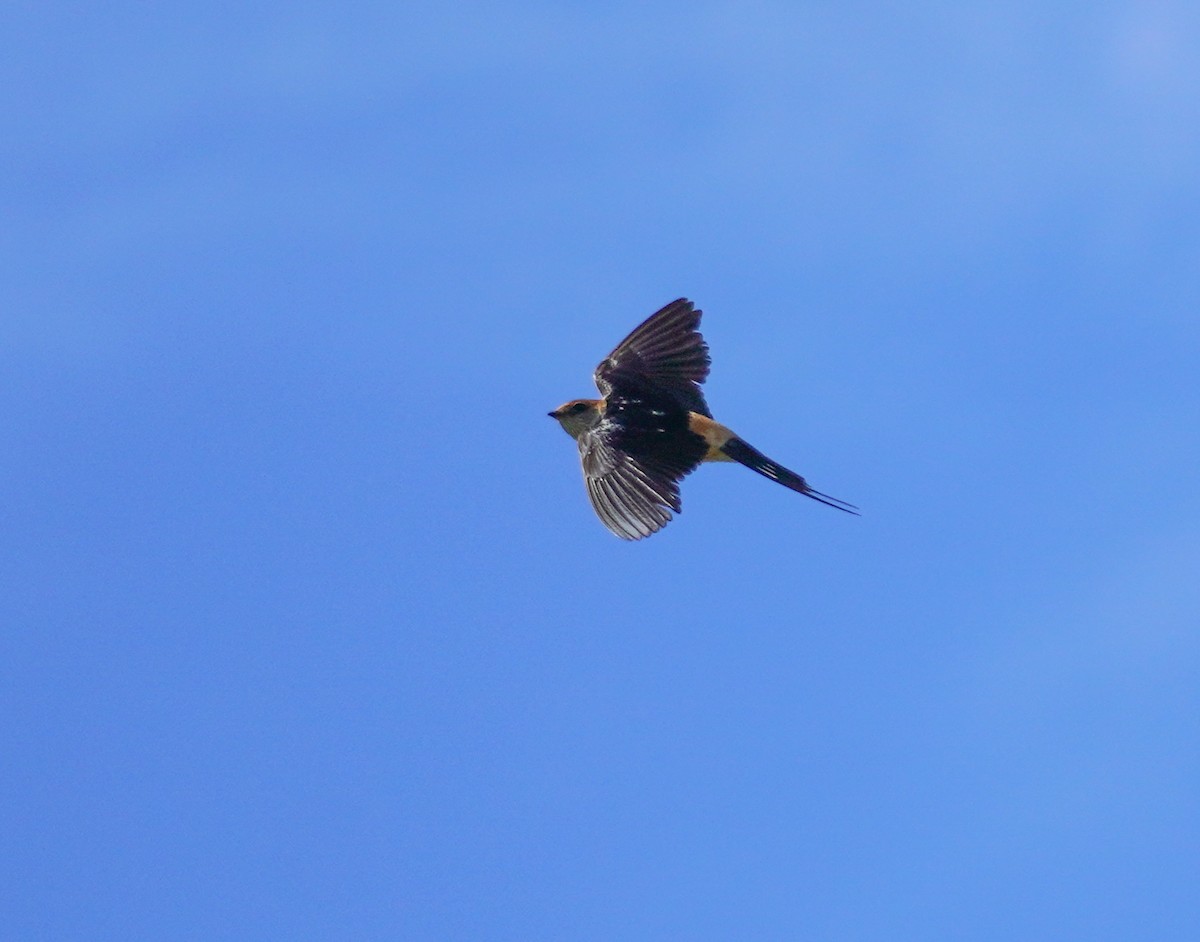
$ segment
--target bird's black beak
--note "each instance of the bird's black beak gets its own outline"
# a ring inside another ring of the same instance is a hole
[[[546,414],[552,418],[557,418],[557,416],[556,412],[552,411]]]

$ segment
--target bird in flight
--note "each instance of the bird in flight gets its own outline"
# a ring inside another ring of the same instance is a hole
[[[803,477],[779,465],[713,419],[700,388],[710,370],[709,350],[698,329],[702,312],[686,299],[678,299],[656,312],[634,330],[595,368],[594,380],[603,398],[571,400],[549,413],[578,444],[588,497],[601,521],[617,536],[631,541],[647,537],[664,527],[681,508],[679,481],[704,461],[735,461],[803,495],[837,509],[857,515],[857,507],[810,488]]]

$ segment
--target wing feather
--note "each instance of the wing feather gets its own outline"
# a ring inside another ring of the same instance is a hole
[[[668,392],[683,409],[711,416],[699,385],[708,377],[710,366],[708,347],[698,329],[702,313],[689,300],[681,298],[663,307],[631,332],[595,369],[594,378],[597,386],[605,398],[625,385],[641,388],[651,387]]]
[[[632,453],[620,445],[628,431],[615,422],[601,422],[597,427],[581,436],[579,442],[586,488],[595,512],[604,524],[620,538],[632,540],[641,539],[662,529],[681,509],[679,481],[698,464],[704,447],[697,437],[696,447],[687,439],[659,452]]]

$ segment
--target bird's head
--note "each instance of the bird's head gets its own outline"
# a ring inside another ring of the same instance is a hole
[[[575,439],[594,428],[599,422],[603,413],[603,404],[601,400],[581,399],[568,402],[547,414],[557,420],[565,431]]]

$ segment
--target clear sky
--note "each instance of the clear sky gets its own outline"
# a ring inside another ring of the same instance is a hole
[[[1193,940],[1200,935],[1200,7],[1190,0],[1083,3],[509,3],[6,4],[0,154],[0,938],[205,940]],[[679,295],[697,301],[715,362],[707,394],[717,418],[827,492],[862,506],[861,519],[823,508],[736,466],[703,467],[683,484],[684,513],[657,537],[632,545],[610,536],[586,504],[575,447],[545,412],[591,390],[591,368],[639,320]]]

